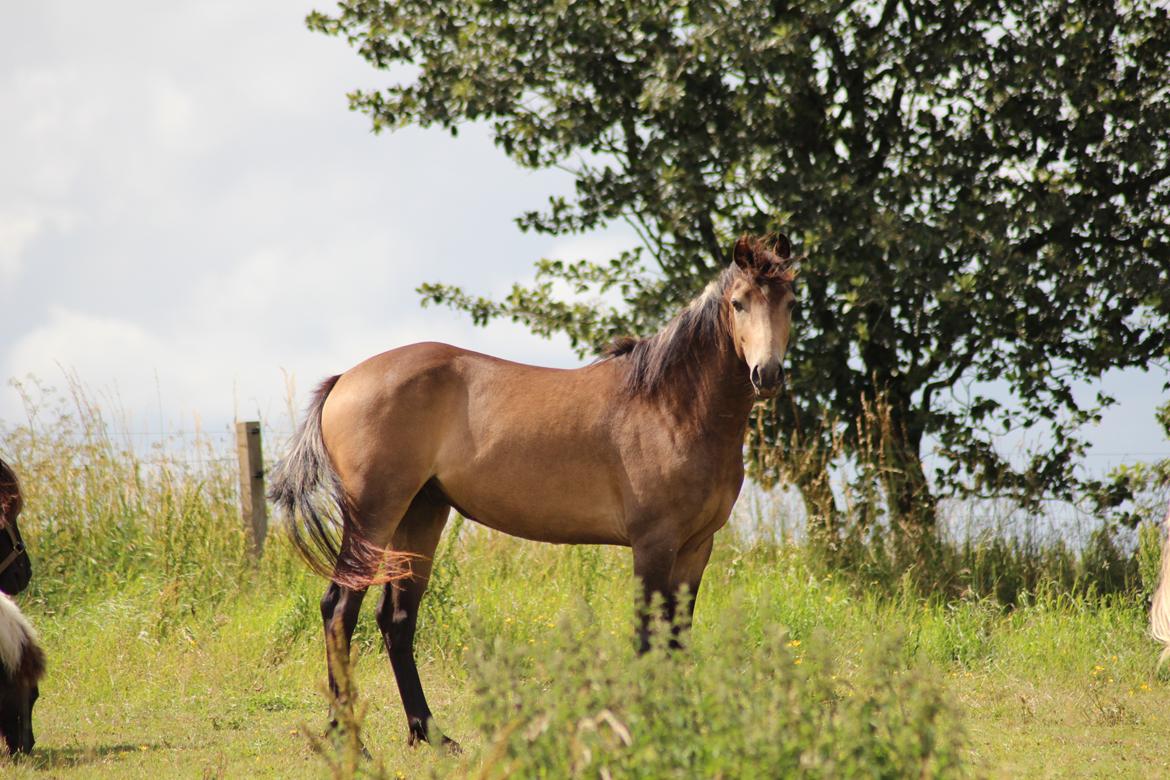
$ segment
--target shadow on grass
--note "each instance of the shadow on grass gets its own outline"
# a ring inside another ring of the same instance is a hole
[[[72,768],[100,762],[109,758],[117,758],[127,754],[134,754],[153,751],[164,746],[157,744],[116,744],[114,745],[66,747],[36,747],[30,757],[25,758],[22,762],[24,766],[39,770]]]

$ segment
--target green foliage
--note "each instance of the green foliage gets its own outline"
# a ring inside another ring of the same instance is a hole
[[[801,643],[776,626],[768,630],[763,642],[727,641],[716,656],[666,652],[667,627],[661,625],[653,651],[637,658],[629,643],[596,636],[594,616],[583,607],[563,618],[551,639],[538,649],[497,640],[472,662],[476,691],[472,716],[486,743],[486,776],[637,777],[803,776],[942,777],[961,776],[962,732],[938,684],[920,670],[905,671],[896,645],[874,647],[854,675],[840,675],[835,653],[825,637]],[[744,615],[732,609],[705,629],[732,639]]]
[[[1136,555],[1142,593],[1148,602],[1152,598],[1160,579],[1161,573],[1161,563],[1164,543],[1162,530],[1159,526],[1152,524],[1144,524],[1139,528],[1138,537],[1138,547]]]
[[[469,632],[466,609],[467,605],[459,601],[457,587],[461,567],[458,546],[466,520],[457,514],[449,524],[435,558],[426,598],[421,607],[420,619],[438,628],[435,639],[435,650],[456,658]]]
[[[1152,365],[1170,350],[1170,141],[1170,13],[1156,2],[981,0],[956,4],[917,2],[691,2],[687,0],[473,3],[411,0],[393,3],[342,2],[335,14],[312,13],[310,28],[345,38],[363,58],[399,77],[385,89],[353,92],[350,106],[369,115],[375,129],[488,122],[499,147],[522,167],[568,169],[577,190],[519,218],[521,228],[562,235],[624,220],[637,230],[641,244],[609,263],[541,261],[536,283],[495,302],[440,283],[422,287],[423,302],[444,303],[471,314],[476,323],[509,317],[542,334],[564,332],[584,355],[619,333],[652,331],[727,261],[726,249],[737,234],[786,227],[809,257],[800,276],[803,309],[790,359],[789,394],[775,401],[762,434],[768,443],[796,435],[803,453],[829,449],[836,435],[857,462],[868,456],[854,438],[866,405],[884,394],[892,414],[883,487],[892,513],[915,524],[930,524],[933,493],[1011,496],[1027,504],[1046,494],[1072,498],[1078,490],[1079,428],[1113,400],[1100,393],[1087,405],[1072,388],[1113,368]],[[1036,425],[1048,432],[1021,463],[995,447],[1000,434]],[[624,303],[613,308],[555,296],[557,280],[579,293],[618,290]],[[926,436],[936,442],[939,467],[928,477],[920,460]],[[1005,404],[986,391],[992,385],[1010,388],[1014,401]],[[813,490],[821,474],[801,470],[801,489]]]
[[[272,628],[272,634],[269,646],[269,659],[272,664],[279,664],[285,659],[293,646],[299,641],[308,636],[317,637],[321,630],[321,618],[319,609],[313,599],[303,592],[294,592],[288,600],[287,606],[280,614]]]

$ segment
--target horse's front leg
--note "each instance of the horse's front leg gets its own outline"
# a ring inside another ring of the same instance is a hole
[[[696,544],[689,543],[679,554],[673,567],[670,588],[683,608],[685,615],[680,616],[672,622],[672,633],[671,648],[677,648],[681,646],[679,637],[682,631],[689,630],[693,621],[694,612],[702,577],[710,557],[713,545],[713,537],[709,537]]]
[[[650,541],[633,544],[634,564],[634,572],[641,584],[641,591],[638,605],[640,616],[639,643],[639,653],[646,653],[650,648],[651,622],[655,616],[652,611],[656,594],[660,597],[664,613],[664,617],[669,623],[673,623],[676,604],[676,595],[671,588],[671,575],[677,556],[677,547],[670,543]]]

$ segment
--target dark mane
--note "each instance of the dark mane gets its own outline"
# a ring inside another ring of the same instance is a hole
[[[646,338],[620,337],[603,350],[602,359],[626,359],[625,389],[633,395],[656,395],[663,387],[668,377],[676,371],[697,364],[708,349],[718,348],[720,340],[727,330],[722,304],[725,289],[735,272],[732,268],[728,268],[659,332]]]
[[[625,389],[632,395],[652,396],[661,392],[670,377],[681,370],[692,382],[698,367],[707,351],[727,347],[728,324],[723,303],[727,288],[738,274],[750,274],[757,286],[778,288],[792,285],[795,275],[790,259],[773,251],[774,237],[770,235],[761,239],[744,236],[739,245],[747,246],[754,259],[750,267],[744,269],[732,263],[659,332],[646,338],[619,337],[602,350],[600,360],[622,359],[625,363]]]

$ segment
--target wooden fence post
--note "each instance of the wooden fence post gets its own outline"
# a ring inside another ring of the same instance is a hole
[[[260,423],[256,421],[236,422],[237,449],[239,464],[240,492],[241,509],[246,531],[249,535],[251,553],[258,558],[262,555],[267,529],[267,508],[266,503],[260,429]]]

